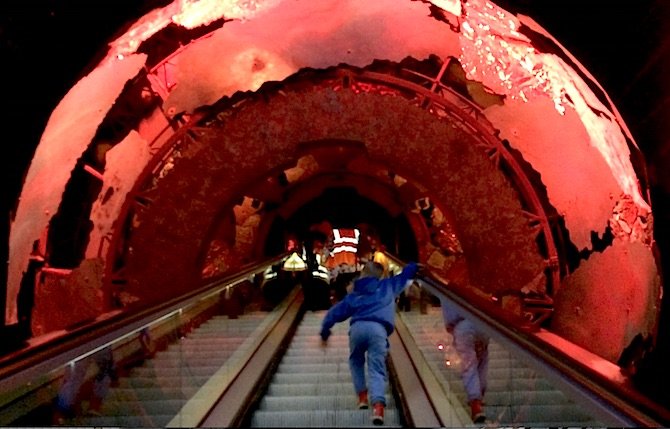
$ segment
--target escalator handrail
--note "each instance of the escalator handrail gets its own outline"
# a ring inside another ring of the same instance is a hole
[[[613,380],[582,361],[540,338],[541,328],[518,315],[508,312],[494,302],[487,299],[470,289],[448,281],[427,269],[421,271],[418,277],[437,297],[441,295],[449,300],[467,317],[481,329],[527,355],[535,361],[541,363],[540,369],[548,372],[553,370],[554,375],[558,374],[564,385],[573,390],[573,394],[590,400],[592,405],[596,406],[625,426],[650,427],[668,426],[670,422],[670,411],[650,399],[632,387],[629,381],[624,382]],[[390,259],[399,266],[406,264],[393,255],[387,254]],[[611,362],[586,352],[605,363],[613,366]],[[571,348],[582,349],[578,345],[571,344]]]
[[[90,322],[69,330],[60,331],[51,335],[48,340],[16,351],[0,357],[0,392],[7,388],[12,388],[30,381],[31,377],[39,376],[61,367],[67,363],[77,359],[83,354],[89,353],[111,343],[116,339],[140,330],[154,322],[175,312],[202,297],[215,293],[217,289],[235,285],[277,263],[286,258],[286,253],[262,261],[251,263],[243,266],[234,273],[208,280],[200,286],[178,297],[144,308],[128,308],[103,314]]]

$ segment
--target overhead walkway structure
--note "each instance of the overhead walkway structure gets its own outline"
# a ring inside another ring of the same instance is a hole
[[[300,286],[295,287],[282,302],[271,309],[250,309],[241,314],[221,314],[221,296],[281,259],[274,258],[202,287],[187,296],[132,315],[112,313],[89,325],[56,335],[53,339],[3,357],[0,364],[0,424],[4,426],[34,426],[231,427],[372,427],[370,410],[358,410],[348,365],[348,322],[335,325],[328,347],[322,347],[318,331],[325,311],[306,311]],[[647,400],[613,375],[617,367],[525,322],[511,318],[492,303],[484,303],[438,278],[421,277],[420,285],[433,296],[449,299],[491,336],[489,378],[485,407],[488,426],[525,427],[589,426],[646,427],[668,426],[668,412]],[[385,427],[473,427],[458,373],[458,358],[450,348],[451,341],[442,321],[438,300],[397,313],[396,332],[390,337],[389,378]],[[56,403],[69,383],[75,383],[76,408],[71,416],[54,413]],[[115,371],[109,371],[105,356],[114,356]],[[105,399],[96,403],[96,393]]]

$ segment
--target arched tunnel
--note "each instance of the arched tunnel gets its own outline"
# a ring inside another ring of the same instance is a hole
[[[32,317],[32,333],[37,336],[90,320],[108,311],[136,309],[183,294],[195,285],[283,251],[288,235],[308,240],[310,228],[323,223],[333,227],[374,230],[388,251],[407,261],[416,259],[447,280],[498,297],[502,306],[614,363],[637,336],[653,342],[658,331],[662,284],[645,161],[634,139],[605,90],[561,44],[530,17],[513,14],[489,1],[319,1],[209,2],[175,2],[153,10],[119,34],[97,65],[68,92],[51,115],[26,177],[10,232],[6,324],[18,321],[17,299],[32,256],[42,254],[46,262]]]

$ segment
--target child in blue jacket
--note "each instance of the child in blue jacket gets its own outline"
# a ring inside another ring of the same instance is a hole
[[[384,410],[386,405],[385,394],[387,378],[386,358],[388,353],[388,336],[393,332],[396,312],[395,300],[404,289],[411,284],[419,269],[417,263],[409,263],[398,275],[385,279],[380,279],[385,269],[380,263],[368,262],[361,272],[361,276],[354,282],[353,291],[330,309],[323,320],[320,334],[322,339],[326,343],[331,333],[331,329],[334,324],[350,318],[349,341],[350,352],[349,361],[354,387],[359,399],[359,408],[363,409],[368,407],[368,391],[364,371],[366,351],[367,357],[370,399],[373,406],[372,422],[377,425],[383,424]]]

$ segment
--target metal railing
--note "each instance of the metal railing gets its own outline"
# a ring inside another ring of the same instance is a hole
[[[188,323],[187,317],[179,317],[190,312],[189,318],[202,309],[193,309],[206,300],[215,301],[226,288],[231,288],[257,274],[261,273],[268,267],[287,257],[283,254],[264,261],[243,266],[234,274],[221,276],[206,283],[186,294],[148,308],[120,310],[102,314],[91,322],[73,329],[50,333],[43,339],[35,339],[34,344],[0,357],[0,409],[31,390],[40,388],[41,384],[54,383],[48,378],[50,374],[91,356],[99,351],[139,335],[142,331],[177,317],[181,323]]]
[[[473,324],[503,346],[522,358],[528,365],[549,380],[568,396],[580,404],[597,419],[609,426],[642,427],[657,427],[670,425],[670,411],[650,399],[632,387],[630,381],[619,370],[615,364],[531,323],[526,319],[509,312],[496,303],[460,285],[453,284],[425,269],[418,280],[422,287],[436,297],[445,298],[454,304],[465,318],[470,319]],[[391,254],[387,256],[400,267],[405,264]],[[611,376],[616,369],[616,377]]]

